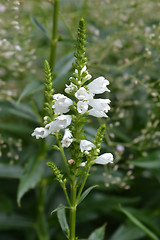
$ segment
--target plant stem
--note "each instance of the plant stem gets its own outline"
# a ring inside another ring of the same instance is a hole
[[[70,235],[69,240],[75,240],[75,236],[76,224],[76,206],[77,208],[76,199],[76,191],[77,193],[76,183],[75,176],[70,186],[71,188],[71,197],[70,201],[71,199],[70,215]]]
[[[78,192],[77,199],[77,203],[78,201],[78,200],[80,197],[84,187],[89,174],[90,167],[89,165],[85,173],[82,183]]]
[[[48,232],[46,219],[44,211],[44,187],[42,182],[38,187],[38,205],[37,209],[38,207],[37,223],[36,227],[39,240],[49,240],[50,238]]]
[[[52,33],[51,41],[50,52],[50,58],[49,63],[52,70],[53,70],[55,63],[56,55],[56,51],[58,39],[58,20],[59,4],[59,0],[54,0],[53,9],[53,18]]]

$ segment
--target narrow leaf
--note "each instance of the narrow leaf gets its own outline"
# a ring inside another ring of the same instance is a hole
[[[69,237],[69,227],[67,221],[65,212],[65,208],[60,208],[62,209],[57,210],[57,216],[61,227],[67,238]]]
[[[96,188],[98,185],[93,185],[95,186],[92,186],[85,190],[82,194],[78,200],[78,205],[85,199],[92,189]]]
[[[20,102],[23,98],[33,94],[39,91],[40,91],[44,88],[43,84],[39,81],[35,81],[31,82],[25,87],[18,100],[17,103],[21,103]]]
[[[120,208],[119,208],[121,212],[123,212],[133,224],[134,224],[145,233],[147,234],[145,235],[148,235],[151,239],[155,240],[159,240],[159,238],[149,229],[141,222],[136,218],[128,211],[120,206]]]
[[[9,165],[1,163],[0,166],[0,178],[14,178],[16,179],[20,178],[21,175],[23,171],[22,167],[15,165]]]
[[[160,168],[160,151],[156,151],[154,152],[153,152],[147,156],[136,160],[137,161],[130,161],[129,163],[134,165],[138,167],[151,169],[155,169]]]
[[[44,170],[44,165],[43,161],[41,161],[37,158],[36,160],[34,157],[30,159],[25,166],[24,171],[21,177],[20,182],[18,189],[17,200],[18,204],[20,204],[21,199],[24,195],[25,193],[31,189],[32,189],[38,184],[42,177]]]
[[[51,214],[52,214],[62,209],[64,209],[69,208],[64,205],[60,204],[57,208],[52,211]]]
[[[38,30],[49,39],[49,35],[48,32],[44,26],[32,15],[30,15],[31,20],[33,24],[36,28]]]
[[[91,234],[88,239],[89,240],[103,240],[104,238],[106,225],[105,223],[103,226],[97,229],[93,232]]]

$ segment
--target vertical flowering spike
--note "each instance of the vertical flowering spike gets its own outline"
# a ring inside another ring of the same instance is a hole
[[[53,85],[52,81],[53,79],[51,69],[47,60],[45,60],[44,64],[45,76],[45,80],[46,80],[44,93],[45,97],[45,104],[44,109],[46,113],[46,115],[48,115],[47,119],[45,116],[45,122],[48,123],[53,120],[54,120],[54,111],[52,107],[52,106],[54,102],[53,97],[54,90],[52,86]]]

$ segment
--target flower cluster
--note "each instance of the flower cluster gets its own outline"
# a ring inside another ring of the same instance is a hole
[[[52,107],[55,116],[54,120],[49,123],[44,127],[40,127],[36,128],[32,134],[37,139],[41,138],[45,138],[49,135],[54,135],[58,130],[64,129],[64,135],[61,141],[62,147],[68,148],[72,143],[74,139],[72,133],[68,127],[72,124],[72,120],[73,116],[70,114],[65,114],[69,112],[74,112],[79,114],[83,116],[86,115],[91,115],[97,117],[107,117],[106,113],[110,110],[110,105],[109,107],[110,99],[94,99],[95,95],[103,93],[106,91],[111,91],[106,87],[109,85],[109,81],[105,79],[102,75],[101,77],[95,79],[88,84],[83,86],[82,81],[77,81],[77,85],[72,82],[71,81],[70,85],[66,85],[65,92],[72,96],[73,100],[63,94],[53,94],[53,103]],[[97,147],[93,143],[85,139],[81,139],[79,147],[81,152],[88,154],[91,149]],[[107,153],[98,157],[94,162],[101,164],[105,164],[113,161],[113,157],[111,153]],[[91,80],[91,76],[88,72],[86,66],[84,66],[80,73],[81,80],[83,78],[83,74],[85,71],[85,81]],[[78,71],[79,70],[75,69],[75,74],[78,75]]]

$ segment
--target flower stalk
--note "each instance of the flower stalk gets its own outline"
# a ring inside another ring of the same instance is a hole
[[[56,56],[56,51],[58,40],[58,16],[59,10],[60,0],[54,0],[53,5],[53,17],[52,30],[51,43],[50,50],[50,54],[49,63],[52,70],[54,69],[55,62]]]
[[[41,138],[45,138],[49,135],[56,138],[57,142],[57,145],[53,145],[53,149],[59,151],[61,155],[65,170],[65,172],[62,171],[52,162],[47,163],[53,172],[56,178],[63,190],[69,207],[69,228],[66,232],[69,240],[76,240],[76,212],[80,197],[84,198],[85,194],[82,196],[89,173],[90,170],[93,164],[99,164],[104,165],[113,162],[113,155],[110,153],[104,153],[100,155],[101,145],[106,130],[105,125],[101,125],[97,131],[97,133],[93,142],[87,140],[84,131],[84,126],[89,115],[100,118],[103,117],[108,118],[106,114],[110,109],[109,105],[110,101],[109,99],[94,98],[96,94],[101,94],[105,92],[110,92],[107,86],[109,85],[109,81],[102,76],[91,81],[92,76],[89,73],[86,65],[88,60],[85,56],[86,34],[85,23],[84,19],[81,19],[79,24],[75,56],[76,59],[73,65],[74,71],[69,80],[70,84],[66,86],[65,90],[67,96],[61,93],[53,94],[52,85],[51,66],[52,68],[54,62],[52,58],[52,66],[45,62],[46,83],[45,86],[45,108],[47,116],[44,117],[44,127],[36,128],[32,135],[38,139]],[[58,0],[55,0],[54,10],[58,9]],[[65,156],[70,156],[70,159],[69,159]],[[63,151],[65,147],[67,151]],[[67,155],[64,154],[68,151]]]

